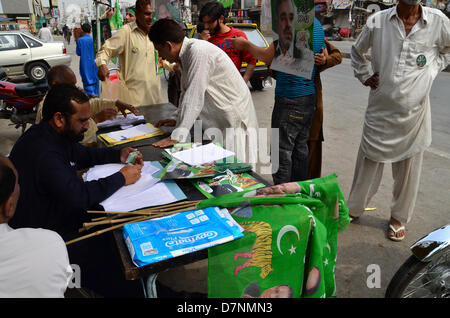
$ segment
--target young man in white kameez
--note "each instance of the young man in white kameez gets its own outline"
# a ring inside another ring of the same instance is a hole
[[[391,163],[394,182],[393,197],[388,232],[389,239],[396,241],[403,240],[406,232],[404,225],[411,220],[418,192],[424,150],[431,144],[431,122],[429,93],[434,79],[450,62],[450,20],[439,10],[421,6],[419,0],[400,0],[397,6],[372,15],[352,48],[351,57],[355,75],[364,85],[371,87],[364,123],[361,143],[357,159],[352,188],[347,202],[351,216],[355,219],[362,215],[364,209],[377,190],[381,181],[384,163]],[[364,55],[371,48],[371,71],[369,62]]]
[[[256,141],[258,123],[250,91],[242,77],[231,60],[223,50],[206,41],[186,38],[182,29],[175,21],[167,19],[161,19],[152,26],[149,36],[162,58],[172,63],[177,62],[181,68],[181,84],[182,90],[179,107],[175,119],[166,119],[158,122],[156,126],[176,126],[170,137],[153,144],[159,147],[168,147],[176,143],[188,141],[189,132],[197,119],[202,120],[202,129],[206,138],[212,138],[219,130],[223,135],[223,144],[229,150],[234,151],[239,160],[252,164],[256,163],[257,146]],[[234,143],[234,150],[226,146]],[[230,142],[231,138],[235,142]]]

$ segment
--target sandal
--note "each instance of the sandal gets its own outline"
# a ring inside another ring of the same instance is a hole
[[[404,234],[401,236],[397,236],[397,233],[403,230],[405,233],[405,227],[403,226],[401,226],[397,229],[396,230],[392,224],[389,224],[389,229],[393,231],[394,235],[391,235],[390,231],[388,234],[389,239],[390,239],[397,242],[401,241],[405,238],[405,234]]]

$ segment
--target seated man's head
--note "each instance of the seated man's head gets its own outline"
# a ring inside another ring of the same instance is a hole
[[[18,181],[18,174],[11,161],[7,158],[0,154],[0,223],[7,223],[13,216],[15,212],[20,193],[20,189]]]
[[[72,84],[57,84],[51,87],[44,101],[42,113],[42,120],[47,121],[50,125],[57,133],[74,142],[80,142],[84,137],[84,133],[89,129],[89,123],[88,121],[91,116],[89,98],[83,91]]]
[[[158,51],[160,56],[164,59],[172,63],[178,62],[181,46],[185,36],[185,33],[178,23],[171,19],[161,19],[156,22],[151,28],[149,33],[149,37]]]
[[[66,65],[56,65],[49,70],[47,77],[48,84],[51,88],[53,85],[60,84],[69,84],[76,85],[77,81],[76,76],[72,70]]]
[[[225,10],[222,3],[217,1],[210,1],[203,6],[200,12],[199,18],[201,22],[203,22],[205,26],[205,29],[209,30],[210,35],[214,35],[219,34],[222,24],[223,26],[225,14]]]

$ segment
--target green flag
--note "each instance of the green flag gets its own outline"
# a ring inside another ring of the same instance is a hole
[[[110,21],[111,28],[114,30],[118,30],[119,28],[123,26],[123,22],[122,18],[120,14],[120,8],[119,10],[118,0],[116,0],[115,5],[115,14],[111,16]]]
[[[295,182],[243,192],[229,194],[202,201],[197,207],[217,206],[232,209],[232,216],[244,228],[244,237],[240,239],[209,249],[208,274],[208,297],[332,297],[336,297],[335,271],[337,247],[337,233],[345,228],[349,223],[348,210],[342,193],[337,182],[337,178],[334,174],[327,177],[300,182]]]
[[[222,3],[225,9],[226,8],[232,6],[234,2],[233,0],[217,0]]]

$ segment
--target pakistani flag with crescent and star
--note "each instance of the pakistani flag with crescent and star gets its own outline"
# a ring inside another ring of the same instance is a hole
[[[300,182],[294,182],[243,192],[233,193],[202,201],[197,207],[217,206],[230,209],[233,218],[244,228],[244,237],[234,241],[208,249],[208,296],[212,298],[286,298],[309,297],[336,297],[335,271],[337,248],[337,233],[345,229],[349,222],[348,210],[342,193],[337,182],[337,176],[334,174],[327,177]]]

